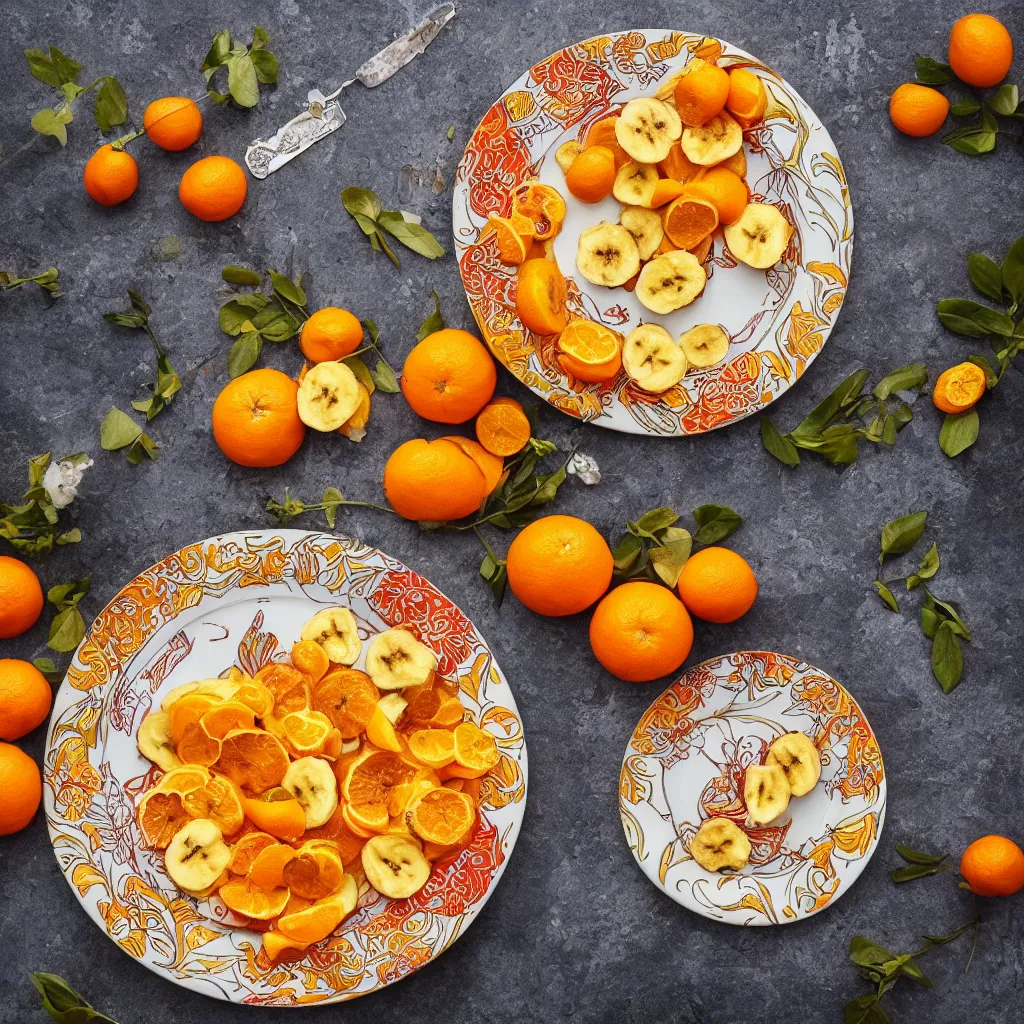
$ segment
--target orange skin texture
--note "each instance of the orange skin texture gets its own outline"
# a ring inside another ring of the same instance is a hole
[[[4,798],[0,805],[0,836],[17,832],[29,825],[38,809],[42,795],[42,784],[39,768],[31,758],[17,747],[7,743],[0,743],[0,791]]]
[[[620,335],[603,325],[583,319],[570,322],[559,338],[559,354],[555,357],[563,370],[572,377],[587,383],[603,383],[614,379],[621,368],[621,353],[622,339]]]
[[[326,307],[313,313],[303,325],[300,335],[300,348],[304,356],[314,363],[339,360],[359,349],[363,339],[363,327],[357,317],[347,310],[335,307]]]
[[[757,596],[758,586],[753,570],[743,557],[727,548],[713,546],[698,551],[686,561],[677,584],[680,597],[691,614],[706,621],[724,623],[735,621],[749,610]]]
[[[520,266],[517,277],[516,310],[524,326],[538,335],[560,334],[567,325],[566,303],[568,293],[565,279],[554,262],[546,259],[529,259]]]
[[[26,563],[7,555],[0,555],[0,639],[9,639],[24,633],[38,621],[44,605],[43,593],[37,576]]]
[[[683,153],[680,145],[677,141],[672,147],[667,157],[657,165],[660,174],[666,178],[685,183],[696,179],[703,175],[706,170],[703,166],[692,163]]]
[[[614,566],[612,554],[606,541],[590,523],[572,516],[554,515],[541,518],[526,526],[514,539],[507,555],[508,583],[519,601],[536,613],[547,616],[562,616],[575,614],[589,607],[607,590]]]
[[[129,153],[112,149],[112,145],[106,144],[98,149],[86,164],[83,173],[84,186],[89,196],[103,206],[113,206],[125,201],[133,195],[139,183],[138,165]]]
[[[690,249],[697,245],[717,228],[719,221],[718,208],[707,199],[687,193],[670,203],[662,216],[665,235],[677,248]]]
[[[477,338],[465,331],[447,328],[427,336],[414,347],[405,360],[400,384],[407,401],[414,411],[424,419],[449,424],[460,424],[472,419],[490,400],[496,387],[497,375],[493,357]]]
[[[701,62],[695,65],[681,78],[676,86],[674,95],[676,108],[684,125],[698,127],[706,123],[722,111],[730,92],[730,77],[728,73],[712,63]]]
[[[1019,846],[1008,838],[990,834],[975,841],[969,845],[962,856],[959,868],[961,874],[974,893],[982,896],[995,897],[1012,895],[1024,888],[1024,853]]]
[[[470,438],[455,435],[442,438],[455,444],[476,463],[484,477],[486,494],[490,495],[499,483],[503,472],[503,458],[489,451],[480,443]]]
[[[707,174],[686,186],[686,194],[707,200],[715,206],[721,224],[731,224],[741,216],[749,200],[749,190],[744,180],[732,170],[724,167],[716,166],[708,170]]]
[[[676,671],[689,655],[693,640],[693,625],[687,610],[669,589],[653,582],[635,581],[620,585],[604,597],[595,610],[590,626],[590,642],[595,655],[606,670],[620,679],[631,682],[647,682]]]
[[[486,495],[484,475],[473,460],[458,446],[447,440],[426,441],[422,438],[403,443],[393,452],[384,469],[383,484],[386,496],[398,514],[407,519],[421,521],[444,521],[464,518],[477,510]]]
[[[52,693],[50,685],[36,667],[30,663],[19,659],[0,659],[0,740],[16,740],[29,733],[45,721],[52,703]]]
[[[914,137],[926,137],[934,134],[940,130],[948,115],[950,107],[948,99],[935,89],[915,83],[906,83],[901,85],[894,91],[890,100],[889,111],[893,125],[904,134]]]
[[[589,147],[577,156],[566,173],[565,178],[567,188],[574,197],[584,203],[597,203],[611,194],[616,172],[615,152],[610,148],[602,144]]]
[[[684,183],[672,178],[661,178],[656,182],[653,195],[649,207],[656,210],[682,195],[685,190]]]
[[[223,156],[210,156],[197,161],[186,170],[179,185],[179,198],[186,209],[199,219],[209,222],[218,222],[229,218],[239,211],[244,203],[247,192],[247,183],[245,172],[234,160]]]
[[[615,127],[619,114],[615,113],[600,119],[592,124],[587,130],[584,137],[581,141],[585,149],[601,146],[611,150],[614,156],[616,171],[631,159],[618,143],[615,131]]]
[[[513,399],[499,398],[488,404],[477,417],[475,428],[477,439],[483,449],[493,456],[502,458],[514,455],[523,449],[531,437],[532,429],[530,422],[521,404]]]
[[[616,356],[604,363],[593,365],[588,365],[580,363],[571,356],[563,354],[556,355],[556,360],[566,374],[585,383],[607,383],[615,379],[621,368],[621,353],[617,353]]]
[[[174,152],[186,149],[197,141],[202,131],[203,122],[201,113],[195,101],[185,97],[166,97],[150,102],[143,115],[143,126],[149,138],[159,147],[165,150]]]
[[[729,74],[729,91],[725,107],[745,128],[763,119],[767,106],[767,92],[761,79],[747,68],[735,68]]]
[[[987,381],[984,371],[972,362],[964,362],[946,370],[938,377],[933,393],[933,402],[938,409],[949,414],[961,413],[973,407],[987,391]]]
[[[987,14],[973,13],[960,18],[951,29],[948,51],[948,61],[957,77],[968,84],[982,88],[996,85],[1006,77],[1013,60],[1013,42],[1006,28],[996,19]]]
[[[251,467],[273,467],[287,462],[301,446],[307,429],[297,414],[297,383],[281,371],[264,368],[251,371],[232,380],[221,392],[213,405],[212,422],[214,437],[224,454],[238,464]]]

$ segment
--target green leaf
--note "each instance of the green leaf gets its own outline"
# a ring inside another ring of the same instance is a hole
[[[375,193],[371,190],[358,187],[348,187],[341,192],[341,197],[345,208],[353,217],[362,216],[372,221],[376,221],[381,212],[380,202]]]
[[[894,392],[914,390],[926,384],[928,380],[928,369],[922,362],[905,366],[891,372],[884,377],[873,388],[872,393],[878,400],[884,400],[890,397]]]
[[[296,335],[300,329],[300,325],[293,316],[279,308],[277,303],[272,303],[263,311],[253,317],[252,324],[259,332],[263,340],[279,343],[288,340]]]
[[[62,79],[55,65],[48,55],[41,50],[34,48],[23,50],[29,67],[30,73],[37,79],[57,89],[62,83]]]
[[[976,130],[969,130],[960,135],[944,137],[942,142],[957,151],[969,155],[982,155],[991,151],[995,148],[996,138],[996,131],[978,129]]]
[[[47,645],[50,649],[62,653],[74,652],[84,638],[85,632],[85,626],[83,618],[75,605],[65,609],[56,615],[51,624]]]
[[[760,420],[760,427],[762,442],[766,450],[782,463],[794,468],[800,465],[799,451],[789,438],[781,434],[767,416],[762,416]]]
[[[682,528],[668,527],[665,531],[660,545],[650,548],[649,561],[656,574],[669,587],[675,587],[684,566],[689,557],[692,546],[692,539],[688,531]]]
[[[62,147],[67,143],[66,125],[72,121],[72,116],[69,110],[63,107],[59,110],[45,108],[34,115],[31,121],[31,127],[40,134],[56,137]]]
[[[1001,269],[997,263],[986,255],[979,253],[973,253],[968,256],[967,263],[971,282],[977,290],[987,297],[999,302],[1003,302],[1004,295]]]
[[[254,64],[248,53],[241,54],[231,53],[226,62],[228,73],[228,91],[233,101],[239,106],[245,108],[251,108],[257,106],[259,99],[259,84]]]
[[[261,284],[262,276],[255,271],[241,265],[228,265],[223,268],[221,272],[222,279],[227,283],[238,286],[257,287]]]
[[[287,301],[304,308],[308,302],[306,294],[299,284],[293,281],[288,277],[273,270],[269,270],[269,276],[275,293]]]
[[[950,854],[933,855],[924,853],[916,850],[904,844],[897,844],[895,848],[900,857],[910,864],[926,866],[933,866],[941,864],[949,859]]]
[[[890,588],[886,584],[879,580],[874,580],[873,584],[881,600],[893,611],[898,613],[900,610],[896,599]]]
[[[906,581],[906,590],[912,590],[924,580],[932,578],[940,568],[940,561],[936,542],[931,547],[926,553],[919,566],[917,573],[909,577]]]
[[[886,963],[894,959],[895,955],[884,948],[863,936],[854,936],[849,943],[849,959],[858,966],[878,966]]]
[[[256,365],[260,355],[263,342],[258,332],[252,331],[247,331],[240,334],[232,346],[228,358],[228,369],[229,375],[232,379],[246,373]]]
[[[158,238],[153,245],[150,254],[151,258],[158,262],[170,262],[180,257],[184,253],[179,237],[175,235]]]
[[[822,401],[811,412],[789,435],[792,440],[816,438],[822,435],[830,423],[838,416],[845,406],[857,398],[861,392],[869,374],[868,370],[859,370],[849,376]]]
[[[999,382],[1000,376],[992,367],[986,358],[980,355],[973,354],[968,356],[968,360],[983,369],[986,377],[986,385],[989,390]]]
[[[944,693],[950,693],[960,683],[963,669],[963,660],[959,642],[948,621],[943,621],[939,625],[932,644],[931,663],[933,673]]]
[[[921,511],[900,517],[891,521],[884,526],[881,532],[881,552],[879,558],[880,565],[885,556],[903,554],[911,549],[923,533],[928,515],[927,511]]]
[[[42,657],[33,659],[33,664],[37,669],[51,685],[58,685],[63,679],[64,673],[57,669],[52,659]]]
[[[939,615],[940,619],[944,618],[949,622],[954,633],[967,640],[971,639],[970,631],[954,605],[936,598],[931,592],[926,590],[927,601]]]
[[[927,56],[916,55],[914,60],[917,82],[928,85],[941,85],[950,83],[954,78],[951,67]]]
[[[843,1024],[891,1024],[891,1019],[882,1008],[879,1003],[879,997],[877,993],[866,993],[845,1004],[843,1010]]]
[[[400,392],[400,386],[392,369],[383,359],[380,359],[370,372],[374,383],[381,392],[388,394],[394,394]]]
[[[938,317],[945,327],[955,333],[967,336],[982,337],[994,334],[1008,337],[1013,334],[1014,322],[1006,313],[994,310],[971,300],[953,299],[940,301],[936,307]]]
[[[417,342],[421,341],[428,336],[445,328],[446,323],[440,309],[439,299],[436,291],[432,289],[430,295],[434,303],[434,310],[421,324],[417,332],[416,338]]]
[[[239,296],[227,302],[221,306],[218,315],[218,323],[221,330],[230,336],[237,336],[243,330],[243,326],[255,313],[264,309],[268,302],[267,298],[257,293],[249,295]]]
[[[68,83],[75,83],[82,69],[82,65],[66,55],[56,47],[51,45],[49,49],[49,57],[57,73],[61,85]]]
[[[377,218],[378,224],[409,249],[429,259],[435,259],[445,255],[445,250],[431,233],[421,225],[406,220],[401,211],[382,211]]]
[[[626,573],[635,567],[638,560],[644,549],[644,544],[641,538],[627,532],[612,551],[615,570],[620,573]]]
[[[264,48],[254,48],[249,55],[258,81],[263,84],[276,84],[278,76],[279,66],[277,57],[269,50]]]
[[[349,356],[342,360],[352,371],[356,378],[367,390],[372,395],[376,389],[376,386],[370,371],[363,360],[358,356]]]
[[[950,109],[950,114],[954,117],[963,117],[972,116],[978,113],[981,109],[981,105],[973,101],[963,101],[952,105]]]
[[[637,529],[631,531],[642,537],[648,537],[652,539],[659,539],[656,535],[660,531],[673,526],[679,520],[679,515],[670,507],[664,506],[644,513],[634,524]]]
[[[937,611],[933,599],[927,598],[921,609],[921,625],[922,631],[926,638],[933,639],[937,632],[939,624],[943,621]]]
[[[987,98],[986,105],[993,113],[1004,116],[1009,116],[1014,114],[1020,102],[1020,98],[1018,86],[1014,84],[1006,83],[997,88],[995,92]]]
[[[200,70],[204,72],[214,70],[225,63],[232,48],[232,43],[229,30],[225,29],[220,31],[214,36],[210,49],[205,58]]]
[[[336,518],[337,510],[344,502],[343,496],[337,488],[329,487],[325,489],[321,502],[324,506],[325,518],[329,529],[334,529],[336,524]]]
[[[446,135],[448,141],[451,142],[454,138],[456,129],[454,124],[449,126]]]
[[[566,468],[562,466],[553,473],[538,477],[539,486],[535,494],[529,503],[529,507],[538,507],[548,503],[554,499],[559,488],[566,478]]]
[[[962,413],[946,415],[939,433],[939,443],[942,450],[948,457],[955,457],[974,444],[979,434],[980,428],[980,420],[976,409],[972,408]]]
[[[80,528],[74,528],[59,534],[56,538],[56,545],[63,546],[76,543],[80,543],[82,539],[82,534]]]
[[[112,127],[123,125],[127,119],[127,99],[122,86],[117,79],[111,76],[105,76],[96,94],[94,104],[94,116],[103,134],[109,132]]]
[[[707,504],[694,509],[692,513],[699,527],[692,537],[696,543],[704,545],[715,544],[735,532],[743,523],[741,516],[730,507],[721,505]]]
[[[132,445],[143,433],[142,428],[125,413],[116,407],[112,407],[103,421],[100,428],[101,447],[105,450],[111,451],[116,450]]]
[[[1024,303],[1024,237],[1016,240],[1011,246],[1003,260],[1002,267],[1002,276],[1003,286],[1010,295],[1013,302],[1018,305]]]
[[[507,571],[505,562],[495,559],[489,551],[482,560],[479,572],[481,576],[487,583],[497,606],[501,605],[505,594],[507,583]]]

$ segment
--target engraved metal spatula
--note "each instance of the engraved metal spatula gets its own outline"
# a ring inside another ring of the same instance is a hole
[[[270,138],[253,140],[246,152],[245,161],[250,171],[256,178],[263,179],[289,162],[321,139],[340,128],[346,119],[338,99],[343,90],[357,81],[369,88],[376,87],[423,52],[444,26],[456,16],[456,4],[449,2],[440,5],[430,12],[422,22],[405,35],[396,39],[358,68],[353,79],[344,82],[333,92],[325,96],[318,88],[308,91],[306,107],[303,112],[285,124]]]

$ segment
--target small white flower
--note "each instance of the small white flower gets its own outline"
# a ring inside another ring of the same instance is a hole
[[[91,458],[76,463],[68,458],[57,463],[51,462],[45,471],[42,483],[53,505],[60,510],[73,502],[77,496],[77,491],[86,470],[95,464]]]
[[[571,457],[567,466],[567,473],[578,477],[583,484],[590,486],[600,483],[601,475],[597,462],[594,458],[577,450]]]
[[[417,225],[422,225],[422,217],[418,215],[405,210],[399,210],[404,222]]]

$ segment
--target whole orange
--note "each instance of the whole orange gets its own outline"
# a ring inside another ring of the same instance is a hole
[[[749,201],[749,189],[743,178],[727,167],[711,167],[703,177],[686,185],[684,194],[695,195],[712,203],[717,208],[720,224],[732,224],[741,216]]]
[[[383,484],[386,496],[398,514],[406,519],[436,522],[462,518],[476,511],[487,494],[484,474],[473,459],[452,441],[415,439],[401,444],[388,459],[383,474]]]
[[[406,358],[401,379],[402,390],[410,406],[420,417],[437,422],[455,424],[466,422],[478,413],[493,396],[497,379],[495,364],[489,352],[477,338],[463,330],[446,328],[427,336],[414,347]]]
[[[735,621],[748,611],[754,602],[758,591],[757,580],[748,562],[735,552],[727,548],[711,546],[694,553],[684,565],[677,584],[679,594],[686,608],[695,616],[706,621],[724,623]]]
[[[0,740],[17,740],[42,724],[49,712],[52,700],[52,691],[46,679],[31,663],[18,659],[0,659]]]
[[[0,741],[0,835],[9,835],[26,827],[32,820],[41,802],[42,786],[39,768],[31,758],[17,747]]]
[[[576,614],[593,604],[608,589],[615,562],[606,540],[590,523],[572,516],[552,515],[541,518],[526,526],[513,540],[507,555],[508,582],[514,594],[525,606],[541,615],[560,616]]]
[[[313,313],[304,323],[300,336],[300,348],[306,358],[315,363],[339,360],[357,350],[363,339],[363,327],[357,317],[347,310],[335,307],[326,307]]]
[[[0,639],[9,639],[24,633],[37,622],[44,606],[43,593],[37,576],[27,564],[10,556],[0,555]]]
[[[948,59],[954,73],[963,81],[971,85],[984,88],[998,84],[1006,77],[1013,60],[1013,44],[1009,33],[1002,23],[990,15],[979,13],[972,13],[959,19],[951,29],[948,50]]]
[[[566,172],[565,177],[566,186],[571,194],[580,201],[587,203],[598,203],[611,193],[616,174],[615,152],[605,145],[591,145],[576,157]]]
[[[193,163],[183,174],[179,187],[179,198],[185,208],[199,219],[210,222],[222,221],[236,214],[246,199],[247,183],[244,171],[234,160],[223,156],[210,156]]]
[[[184,97],[165,97],[151,102],[145,110],[143,117],[143,126],[151,140],[162,149],[169,151],[180,151],[186,149],[197,141],[202,131],[203,121],[199,107],[192,99]]]
[[[1006,896],[1014,894],[1024,888],[1024,853],[1018,845],[1009,839],[998,835],[989,835],[978,839],[969,845],[962,856],[959,868],[961,874],[973,892],[982,896]]]
[[[906,83],[899,86],[893,93],[890,100],[889,111],[892,122],[898,130],[912,137],[924,137],[932,135],[940,130],[949,112],[950,104],[947,98],[936,89],[914,83]]]
[[[248,372],[229,382],[217,397],[212,410],[212,423],[214,438],[225,455],[238,464],[251,467],[273,467],[287,462],[301,446],[306,429],[298,414],[297,403],[298,383],[279,370],[264,368]]]
[[[131,155],[123,150],[115,150],[111,144],[106,144],[98,149],[84,166],[83,177],[85,188],[89,196],[103,206],[113,206],[125,201],[135,192],[139,182],[139,175],[137,163]]]
[[[673,672],[681,666],[691,650],[693,639],[693,625],[686,608],[666,587],[650,582],[637,581],[626,583],[612,590],[598,604],[590,623],[590,642],[595,655],[609,672],[621,679],[632,682],[647,682]]]

